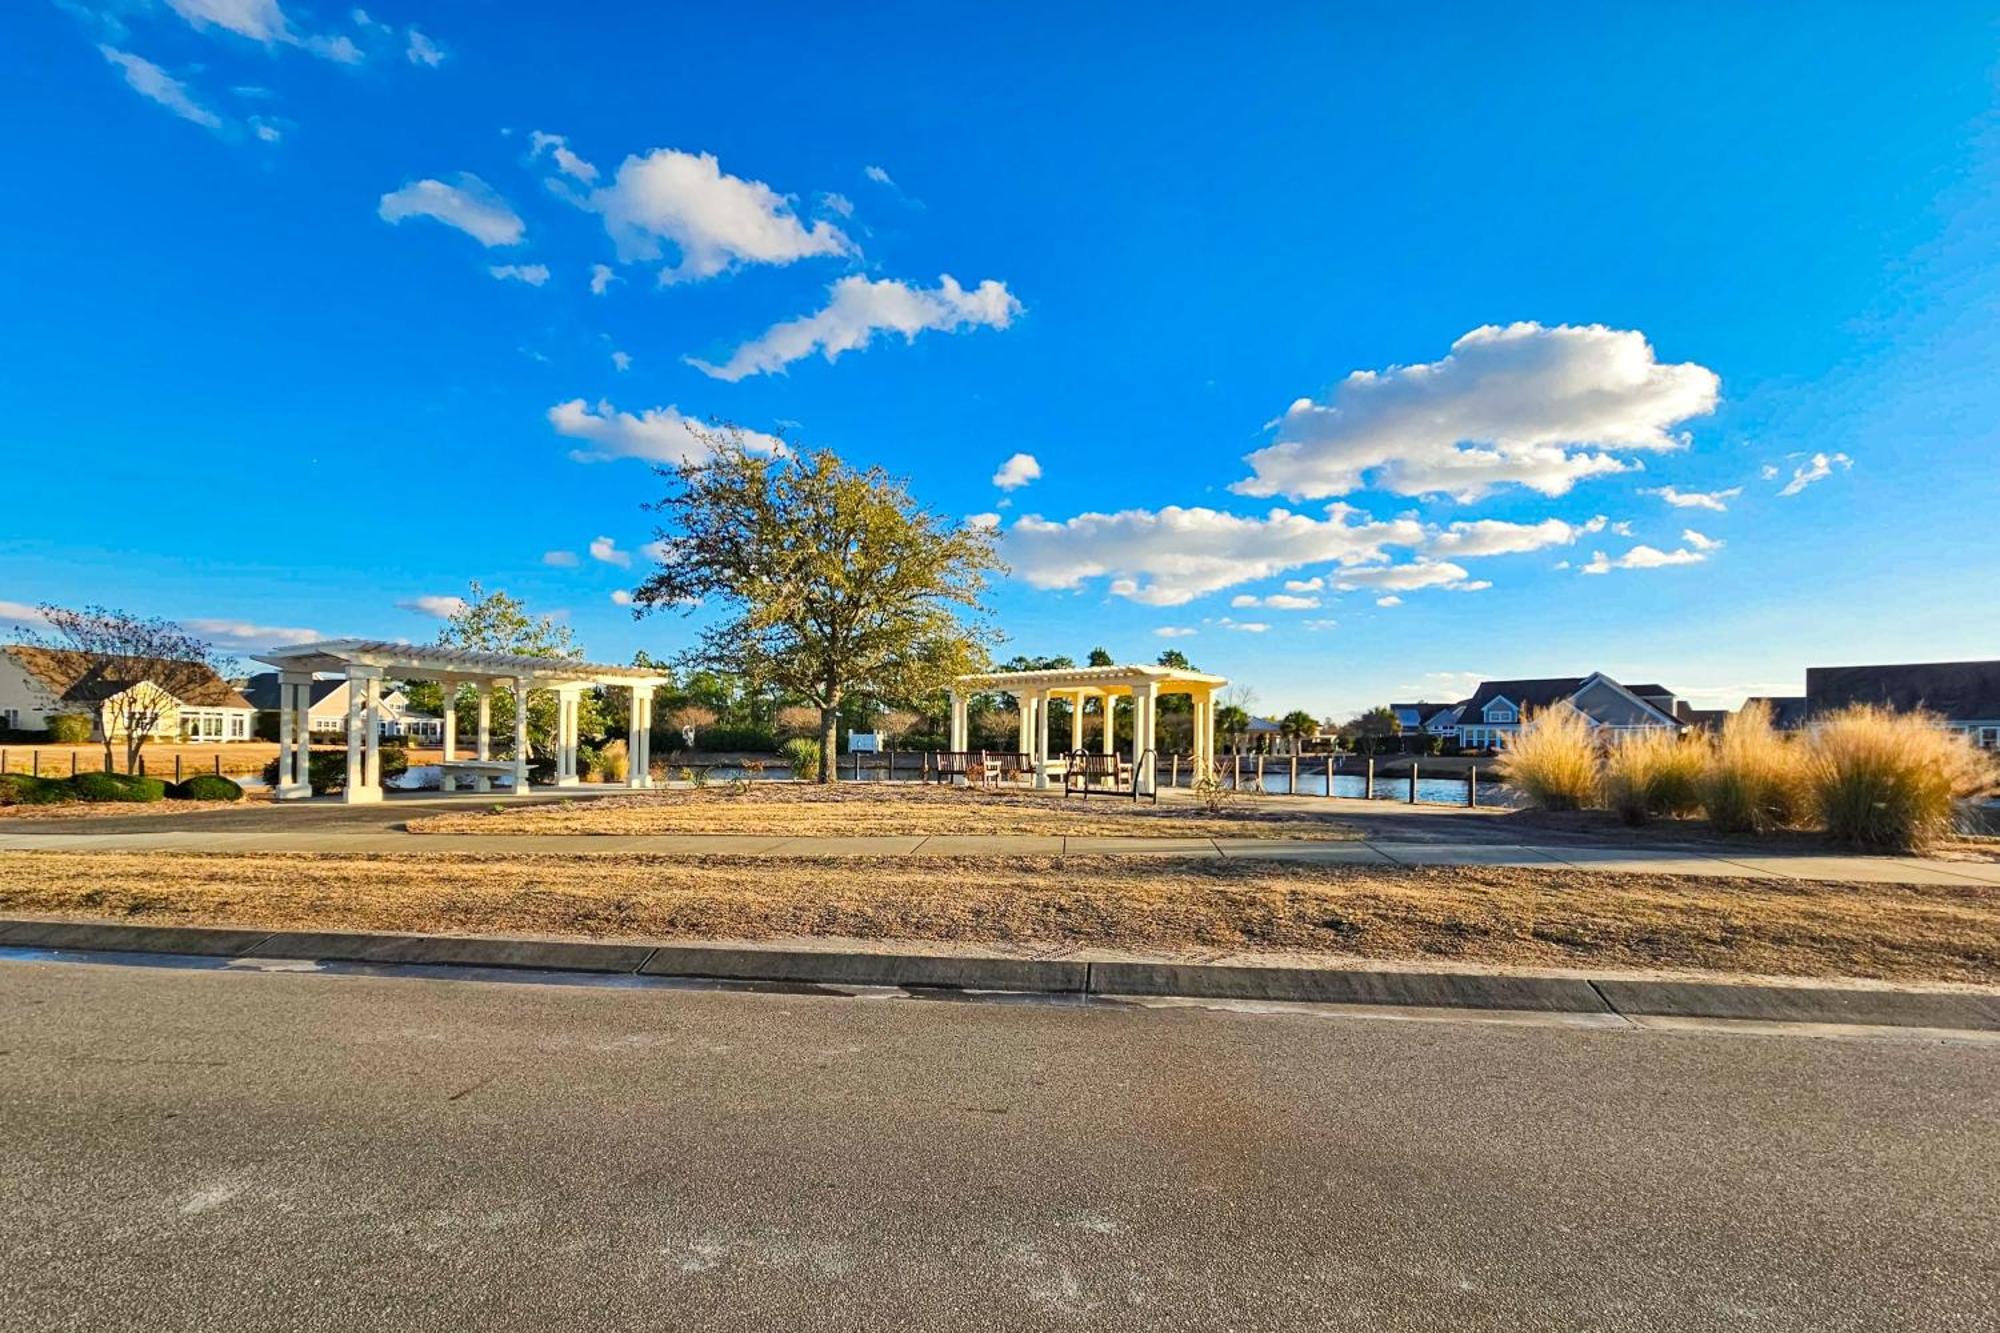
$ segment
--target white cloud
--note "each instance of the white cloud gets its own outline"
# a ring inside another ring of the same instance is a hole
[[[399,601],[395,604],[401,609],[442,619],[448,619],[465,609],[466,603],[460,596],[427,594]]]
[[[1001,522],[1001,515],[994,512],[984,512],[966,516],[964,521],[968,527],[983,530],[997,530]]]
[[[894,188],[896,184],[887,171],[879,166],[870,164],[864,167],[864,176],[872,182]]]
[[[1270,628],[1270,624],[1263,622],[1239,622],[1229,618],[1225,617],[1212,622],[1219,627],[1234,632],[1259,634],[1267,632]]]
[[[1402,604],[1403,599],[1398,595],[1389,594],[1377,598],[1374,603],[1379,607],[1394,607]]]
[[[1629,521],[1620,521],[1611,525],[1611,531],[1616,535],[1624,537],[1633,537],[1633,524]]]
[[[517,281],[536,287],[544,285],[550,277],[550,270],[546,265],[538,264],[529,265],[508,265],[490,266],[488,272],[496,279]]]
[[[1310,564],[1351,564],[1386,560],[1389,546],[1416,547],[1423,541],[1423,528],[1412,518],[1378,522],[1344,504],[1329,505],[1325,520],[1276,508],[1261,518],[1247,518],[1207,508],[1132,509],[1115,513],[1085,513],[1059,523],[1024,515],[1007,532],[1006,555],[1016,572],[1034,587],[1072,589],[1093,578],[1109,577],[1111,593],[1149,605],[1176,606],[1203,595]]]
[[[1707,551],[1722,544],[1716,542],[1698,549],[1688,548],[1666,551],[1644,544],[1633,546],[1623,556],[1613,559],[1601,551],[1595,552],[1590,562],[1578,567],[1580,573],[1590,575],[1602,575],[1614,569],[1646,569],[1703,563],[1707,558]]]
[[[287,122],[282,122],[259,116],[252,115],[246,122],[253,136],[264,143],[276,143],[282,140]]]
[[[1794,496],[1813,484],[1830,476],[1836,467],[1844,470],[1852,468],[1852,460],[1845,453],[1814,453],[1808,461],[1797,466],[1790,480],[1778,493],[1781,497]]]
[[[1531,524],[1489,520],[1455,522],[1430,540],[1429,549],[1436,553],[1464,558],[1471,558],[1532,551],[1550,546],[1574,543],[1581,536],[1602,531],[1608,520],[1600,515],[1578,525],[1554,518]]]
[[[615,369],[622,373],[629,370],[632,360],[630,354],[621,350],[613,350],[610,356]]]
[[[1031,454],[1017,452],[1008,458],[991,477],[992,484],[1003,490],[1010,491],[1020,488],[1041,477],[1042,471],[1038,460]]]
[[[14,601],[0,600],[0,622],[6,622],[18,625],[38,625],[46,623],[47,618],[45,614],[38,606]]]
[[[943,275],[937,288],[925,290],[900,281],[852,275],[833,283],[828,304],[813,314],[776,324],[759,337],[738,347],[726,362],[716,365],[691,357],[687,361],[710,376],[733,382],[755,374],[774,372],[817,351],[830,363],[844,352],[866,347],[878,330],[902,333],[908,343],[925,330],[952,332],[971,325],[1005,329],[1023,308],[1002,283],[988,279],[969,292],[949,275]]]
[[[1254,595],[1244,594],[1233,597],[1230,604],[1234,608],[1264,607],[1268,609],[1294,611],[1318,609],[1321,605],[1319,598],[1285,593],[1276,593],[1260,598]]]
[[[632,561],[632,556],[630,552],[617,549],[615,540],[608,536],[598,536],[589,543],[588,550],[593,559],[623,568],[630,568]]]
[[[851,199],[837,192],[824,192],[818,196],[818,202],[822,208],[844,218],[851,218],[855,207]]]
[[[1322,631],[1334,629],[1338,624],[1337,620],[1330,618],[1315,618],[1302,622],[1302,627],[1307,630],[1314,631]]]
[[[1468,571],[1455,563],[1431,559],[1419,559],[1405,564],[1343,569],[1334,576],[1336,585],[1340,590],[1375,589],[1403,592],[1435,587],[1474,591],[1490,586],[1486,582],[1470,580]]]
[[[599,178],[599,169],[592,163],[582,158],[570,149],[564,136],[536,130],[530,133],[530,161],[537,159],[547,152],[560,172],[584,184],[591,184]]]
[[[521,242],[526,226],[509,204],[482,179],[470,173],[458,173],[446,181],[429,178],[411,182],[381,197],[378,211],[383,220],[394,224],[413,217],[429,217],[468,234],[487,247],[512,245]]]
[[[660,273],[663,283],[712,277],[738,264],[788,264],[807,257],[856,254],[856,246],[838,227],[821,219],[804,226],[794,211],[791,199],[763,183],[726,174],[713,155],[658,148],[646,156],[628,156],[609,185],[592,190],[583,203],[601,215],[622,259],[631,262],[661,259],[665,243],[677,252],[678,262]]]
[[[1763,464],[1759,470],[1760,478],[1766,480],[1776,479],[1780,474],[1780,468],[1773,464]]]
[[[1643,489],[1638,493],[1660,496],[1668,505],[1678,508],[1700,508],[1718,512],[1726,512],[1727,501],[1741,494],[1741,486],[1712,492],[1682,491],[1670,485],[1654,488]]]
[[[600,263],[591,265],[591,275],[589,283],[589,289],[593,295],[604,295],[611,283],[619,280],[618,275],[609,265]]]
[[[364,57],[359,47],[346,35],[325,36],[303,33],[293,27],[277,0],[167,0],[167,6],[198,30],[219,29],[268,45],[292,45],[339,63],[359,63]],[[364,27],[371,21],[359,9],[354,15]]]
[[[1713,539],[1692,528],[1682,530],[1682,541],[1696,551],[1709,552],[1721,548],[1725,543],[1719,539]]]
[[[1449,355],[1436,362],[1351,373],[1322,402],[1302,397],[1280,419],[1277,442],[1246,457],[1255,475],[1235,484],[1241,494],[1313,497],[1345,494],[1369,485],[1404,495],[1443,493],[1466,501],[1504,485],[1520,485],[1551,495],[1565,494],[1579,479],[1635,468],[1609,450],[1667,451],[1684,445],[1668,428],[1714,409],[1720,381],[1712,371],[1694,363],[1662,364],[1641,333],[1603,327],[1520,324],[1476,328],[1456,341]]]
[[[542,563],[547,566],[567,568],[572,568],[578,566],[579,558],[575,552],[564,549],[546,551],[542,557]]]
[[[184,119],[213,130],[220,130],[224,123],[221,117],[196,101],[185,84],[168,74],[160,67],[141,57],[106,45],[98,47],[105,59],[118,67],[132,89]]]
[[[1286,580],[1284,586],[1287,591],[1298,593],[1315,592],[1323,590],[1325,586],[1325,579],[1319,575],[1308,579],[1300,580]]]
[[[271,647],[319,641],[325,637],[318,629],[302,627],[268,626],[234,619],[197,618],[181,621],[185,628],[226,648],[246,648]]]
[[[627,606],[632,603],[633,597],[630,591],[623,589],[618,589],[610,592],[610,600],[614,605]]]
[[[702,434],[721,432],[722,426],[686,416],[673,406],[648,409],[638,415],[618,411],[607,401],[600,401],[594,409],[581,398],[554,405],[546,413],[551,425],[564,437],[588,441],[592,448],[571,450],[573,461],[594,462],[627,456],[667,464],[683,463],[708,456],[710,449]],[[771,435],[747,431],[741,433],[747,446],[756,452],[782,453],[783,443]]]
[[[1193,637],[1199,632],[1193,627],[1169,625],[1158,627],[1153,631],[1155,636],[1163,638],[1176,638]]]
[[[434,41],[415,27],[407,28],[405,56],[410,63],[434,68],[442,64],[447,54]]]

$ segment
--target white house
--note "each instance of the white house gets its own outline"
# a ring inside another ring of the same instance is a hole
[[[441,740],[442,718],[413,709],[404,690],[391,688],[380,695],[378,704],[379,734],[383,737],[402,737],[431,744]],[[314,680],[311,687],[310,728],[315,737],[344,736],[349,706],[348,692],[351,684],[345,679]],[[251,675],[243,691],[258,712],[276,715],[279,708],[279,676],[275,671]]]
[[[135,713],[158,714],[148,733],[153,738],[198,741],[248,740],[252,737],[254,710],[249,701],[207,667],[183,663],[175,674],[185,677],[174,691],[148,679],[148,664],[140,659],[99,656],[68,650],[18,645],[0,647],[0,725],[12,729],[42,730],[51,715],[72,714],[92,717],[94,739],[103,740],[95,721],[104,702],[159,695],[157,705],[149,699],[143,708],[122,708],[115,702],[104,712],[113,719],[114,738],[124,735],[122,719]]]
[[[1469,749],[1497,748],[1506,736],[1519,732],[1523,717],[1568,701],[1598,729],[1620,732],[1661,729],[1679,732],[1683,724],[1675,717],[1673,695],[1656,685],[1627,687],[1600,672],[1579,678],[1555,678],[1484,682],[1460,710],[1455,727],[1460,744]]]
[[[1961,733],[1981,749],[2000,750],[2000,660],[1810,668],[1806,671],[1805,726],[1827,714],[1855,704],[1874,704],[1902,712],[1922,710],[1938,716],[1947,729]]]
[[[1455,740],[1465,702],[1446,704],[1430,702],[1390,704],[1403,735],[1421,734],[1435,736],[1444,741]]]

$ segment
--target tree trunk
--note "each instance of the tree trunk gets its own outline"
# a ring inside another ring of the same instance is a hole
[[[837,742],[838,730],[838,710],[842,692],[836,687],[829,687],[826,694],[827,703],[820,709],[821,749],[818,782],[822,784],[830,784],[838,781]]]

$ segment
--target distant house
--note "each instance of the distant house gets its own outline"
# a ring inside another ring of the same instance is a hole
[[[1456,725],[1458,741],[1466,748],[1480,749],[1497,748],[1507,736],[1518,732],[1525,717],[1566,702],[1577,708],[1596,728],[1617,732],[1664,729],[1678,732],[1684,725],[1674,716],[1675,697],[1658,685],[1627,687],[1600,672],[1588,676],[1483,682],[1460,710]]]
[[[1802,696],[1754,696],[1746,700],[1746,706],[1760,702],[1769,706],[1771,722],[1774,728],[1781,731],[1795,731],[1801,729],[1806,723],[1808,699]]]
[[[442,718],[413,709],[406,694],[396,687],[383,691],[379,702],[380,734],[384,737],[401,737],[424,741],[439,741],[442,736]],[[311,732],[318,737],[345,736],[349,703],[349,682],[344,679],[325,679],[312,682],[309,722]],[[270,714],[265,734],[272,734],[279,705],[279,677],[277,672],[264,672],[249,677],[244,693],[260,714]]]
[[[102,704],[125,694],[155,690],[165,697],[163,706],[134,710],[108,709],[114,721],[132,710],[159,714],[148,735],[157,738],[206,742],[251,739],[254,709],[241,694],[205,665],[188,673],[193,681],[172,692],[147,678],[149,664],[144,659],[108,657],[68,650],[16,645],[0,647],[0,725],[10,729],[45,730],[50,715],[73,714],[92,717],[94,739],[102,741],[95,722]]]
[[[2000,660],[1967,662],[1807,668],[1805,710],[1807,725],[1827,714],[1855,704],[1875,704],[1901,711],[1925,710],[1939,715],[1950,729],[1967,735],[1978,747],[2000,750]]]
[[[1419,734],[1434,736],[1446,741],[1456,739],[1460,720],[1466,701],[1451,704],[1428,702],[1390,704],[1390,708],[1396,717],[1402,733],[1407,736]]]

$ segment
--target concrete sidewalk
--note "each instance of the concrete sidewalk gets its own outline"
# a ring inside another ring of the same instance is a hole
[[[1948,885],[2000,885],[2000,862],[1950,861],[1912,857],[1702,852],[1683,846],[1597,846],[1467,843],[1010,835],[820,837],[716,834],[642,835],[511,835],[325,831],[249,832],[164,831],[156,833],[0,834],[0,851],[295,853],[384,855],[733,856],[791,858],[954,857],[973,859],[1027,856],[1134,855],[1204,858],[1252,858],[1369,866],[1473,866],[1538,867],[1712,877]]]

